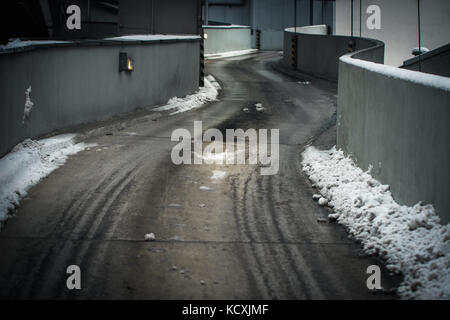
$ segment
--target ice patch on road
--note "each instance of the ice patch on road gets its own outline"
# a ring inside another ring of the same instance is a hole
[[[352,237],[361,242],[365,254],[377,254],[386,261],[386,267],[393,272],[401,272],[404,278],[397,291],[402,298],[411,299],[450,299],[450,224],[441,225],[432,205],[423,205],[419,203],[411,207],[399,205],[393,199],[388,186],[380,183],[370,175],[370,170],[365,172],[356,166],[352,160],[334,148],[322,152],[314,147],[308,147],[303,153],[302,168],[322,196],[328,200],[328,204],[335,212],[328,217],[338,220],[336,221],[345,226]]]
[[[64,134],[45,139],[34,141],[36,140],[27,139],[14,147],[12,151],[0,159],[0,222],[4,221],[9,217],[8,212],[19,206],[20,199],[27,195],[27,192],[30,187],[36,184],[42,179],[47,176],[53,171],[64,164],[68,157],[81,151],[88,147],[96,146],[95,144],[75,143],[75,134]]]
[[[214,141],[209,143],[207,147],[203,152],[203,154],[198,154],[197,152],[193,152],[195,158],[202,159],[202,161],[207,164],[219,164],[234,163],[235,159],[236,159],[246,151],[240,147],[235,148],[235,143],[228,143],[224,146],[222,142],[218,141]],[[215,152],[221,150],[224,152]]]
[[[211,177],[212,180],[219,180],[223,179],[226,175],[226,171],[216,170],[215,171],[214,169],[213,174]]]
[[[213,76],[209,75],[204,78],[204,87],[202,87],[195,93],[187,96],[183,98],[179,98],[175,97],[171,98],[166,105],[159,107],[152,109],[157,112],[164,111],[171,111],[170,115],[172,115],[188,111],[194,109],[198,108],[206,104],[217,100],[218,93],[221,88],[219,84]]]

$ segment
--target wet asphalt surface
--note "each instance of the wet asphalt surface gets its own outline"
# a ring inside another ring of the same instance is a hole
[[[313,139],[324,148],[333,145],[335,137],[333,126],[336,108],[336,90],[334,85],[320,80],[305,84],[274,70],[270,65],[281,58],[278,53],[267,52],[254,55],[207,61],[206,68],[222,85],[220,100],[202,108],[173,116],[166,115],[156,120],[141,121],[130,127],[86,140],[98,145],[71,157],[66,164],[30,190],[17,212],[0,233],[0,298],[9,299],[394,299],[392,294],[374,294],[366,288],[366,269],[370,264],[382,264],[374,258],[360,256],[359,245],[350,240],[342,227],[326,220],[329,211],[312,200],[314,190],[300,170],[301,149]],[[170,156],[172,148],[176,143],[170,140],[171,132],[179,127],[193,131],[193,120],[203,120],[203,128],[234,129],[279,129],[279,171],[276,175],[262,176],[258,165],[173,165]],[[66,286],[66,267],[77,264],[81,270],[81,290],[68,290]],[[388,289],[396,282],[383,271],[382,286]],[[155,233],[156,241],[144,242],[144,234]],[[215,170],[226,172],[222,179],[212,179]],[[265,109],[261,112],[255,109],[255,103],[261,103]]]

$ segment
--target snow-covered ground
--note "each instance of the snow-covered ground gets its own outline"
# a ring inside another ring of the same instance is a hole
[[[335,211],[328,216],[344,226],[352,237],[361,242],[365,254],[377,254],[386,261],[386,267],[393,272],[399,272],[403,274],[404,278],[397,291],[402,298],[409,299],[450,299],[450,224],[441,225],[432,205],[423,205],[419,203],[411,207],[399,205],[394,201],[388,186],[380,183],[370,175],[370,169],[365,172],[356,166],[352,160],[334,147],[329,150],[321,151],[311,146],[304,149],[302,164],[303,170],[308,176],[321,195],[313,197],[323,204],[327,204]]]
[[[209,75],[204,79],[204,87],[202,87],[195,93],[191,95],[188,95],[182,98],[174,97],[170,99],[166,105],[158,107],[153,109],[153,111],[171,111],[170,115],[173,115],[200,107],[207,103],[217,100],[218,93],[221,88],[218,82],[214,78],[213,76]]]
[[[213,170],[213,175],[211,177],[212,180],[215,181],[219,180],[224,179],[227,173],[225,172],[227,171],[217,170]]]
[[[35,141],[36,140],[27,139],[15,146],[11,152],[0,159],[0,226],[9,216],[8,212],[18,206],[20,199],[27,195],[27,190],[60,166],[64,164],[68,156],[78,153],[88,147],[94,146],[94,144],[76,143],[74,134],[65,134]]]
[[[204,56],[206,60],[218,59],[222,58],[233,57],[237,56],[251,54],[256,53],[259,51],[256,49],[245,49],[247,50],[230,51],[226,52],[209,54],[205,54]]]

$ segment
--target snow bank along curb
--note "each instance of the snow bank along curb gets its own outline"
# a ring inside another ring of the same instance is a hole
[[[450,223],[444,226],[439,223],[439,218],[431,205],[423,205],[419,203],[412,207],[403,206],[396,203],[393,199],[388,185],[383,185],[370,176],[370,169],[365,172],[358,168],[349,157],[345,157],[342,151],[334,148],[322,151],[310,146],[302,154],[303,158],[302,163],[303,170],[334,211],[329,217],[335,219],[344,226],[353,238],[361,242],[365,254],[376,254],[385,260],[387,269],[393,272],[399,272],[403,274],[404,278],[397,291],[402,298],[411,299],[450,299]]]
[[[204,87],[202,87],[195,93],[191,95],[188,95],[183,98],[179,98],[175,97],[171,98],[166,105],[152,109],[154,111],[171,111],[170,115],[172,115],[194,109],[202,106],[207,103],[212,102],[217,100],[218,92],[221,88],[219,84],[212,75],[208,75],[205,79],[204,83]]]
[[[37,141],[27,139],[15,146],[11,152],[0,159],[0,226],[8,219],[10,211],[19,206],[19,202],[22,197],[26,196],[27,190],[56,169],[64,164],[68,156],[75,154],[83,150],[87,147],[94,146],[83,143],[75,143],[75,134],[64,134]]]

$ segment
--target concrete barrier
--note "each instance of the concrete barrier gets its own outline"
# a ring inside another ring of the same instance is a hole
[[[328,35],[328,29],[326,25],[319,25],[315,26],[297,27],[295,33],[293,28],[286,28],[284,34],[284,64],[291,67],[292,61],[291,39],[296,38],[297,48],[295,53],[296,63],[296,69],[303,73],[333,81],[337,81],[338,75],[339,57],[349,52],[349,46],[352,42],[353,51],[361,50],[366,48],[377,47],[377,51],[371,51],[371,57],[366,57],[373,62],[383,63],[384,55],[384,44],[379,41],[371,39],[354,37]]]
[[[260,47],[262,50],[277,51],[281,50],[283,47],[283,30],[275,30],[268,29],[264,30],[260,30]]]
[[[234,25],[224,26],[218,26],[203,26],[205,35],[207,33],[207,37],[204,41],[204,50],[205,54],[213,54],[225,52],[229,51],[233,51],[246,50],[251,49],[251,28],[248,26],[238,26]]]
[[[427,74],[359,60],[373,56],[375,48],[345,55],[339,61],[337,135],[337,146],[353,157],[361,168],[366,169],[369,165],[373,166],[372,175],[382,182],[390,185],[393,196],[401,204],[413,205],[420,201],[433,204],[443,223],[448,223],[450,219],[450,150],[449,146],[450,136],[450,78]]]
[[[66,43],[49,43],[0,50],[0,156],[4,155],[15,145],[26,138],[31,138],[46,134],[58,129],[89,122],[106,119],[111,116],[132,111],[138,108],[166,103],[172,96],[184,96],[198,89],[200,44],[200,37],[187,37],[176,39],[167,36],[157,40],[141,41],[133,39],[125,41],[119,40],[89,41]],[[119,72],[119,52],[126,52],[134,61],[134,70]],[[30,99],[34,104],[30,117],[23,122],[25,99],[24,92],[31,85]]]
[[[297,28],[296,34],[292,28],[285,29],[284,50],[284,63],[291,66],[291,38],[297,37],[296,63],[299,71],[331,80],[338,80],[337,146],[354,159],[361,168],[366,169],[372,165],[372,175],[383,183],[390,185],[393,196],[399,204],[413,205],[420,201],[433,204],[443,223],[450,222],[450,143],[450,78],[407,70],[384,65],[384,44],[377,40],[355,37],[327,35],[323,26],[310,26],[303,28]],[[442,66],[439,61],[430,60],[430,65],[424,64],[425,68],[431,68],[431,63]],[[352,40],[353,52],[348,53],[349,44]],[[411,69],[415,61],[410,61]],[[448,52],[446,47],[441,50]]]

